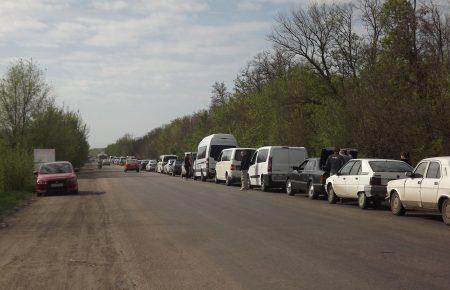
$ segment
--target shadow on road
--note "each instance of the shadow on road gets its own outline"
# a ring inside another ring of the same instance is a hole
[[[43,196],[44,197],[49,196],[71,196],[75,197],[78,196],[87,196],[98,195],[102,195],[106,193],[103,191],[79,191],[78,194],[73,193],[59,192],[48,193]]]

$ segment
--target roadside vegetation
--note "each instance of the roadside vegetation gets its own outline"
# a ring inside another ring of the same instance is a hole
[[[400,151],[408,151],[415,162],[426,156],[449,154],[450,150],[450,45],[450,18],[443,7],[431,2],[418,3],[406,0],[361,0],[352,4],[311,4],[280,15],[276,18],[272,31],[267,34],[274,49],[259,53],[240,72],[230,92],[222,81],[213,84],[211,103],[208,109],[177,119],[138,138],[126,135],[107,147],[106,152],[111,155],[135,155],[154,158],[163,153],[176,153],[195,150],[198,143],[203,137],[211,133],[230,133],[235,135],[241,146],[258,146],[272,144],[306,146],[312,155],[325,146],[341,146],[358,148],[363,155],[398,159]]]
[[[44,71],[31,60],[18,60],[9,67],[0,82],[0,213],[14,206],[28,194],[33,191],[33,166],[33,148],[56,148],[56,160],[69,160],[76,167],[81,166],[87,158],[89,147],[87,140],[88,131],[79,114],[68,109],[59,107],[55,103],[51,89],[45,79]]]

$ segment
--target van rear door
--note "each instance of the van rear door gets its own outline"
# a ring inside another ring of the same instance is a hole
[[[289,172],[289,149],[288,147],[282,148],[273,148],[271,153],[272,163],[272,172],[276,173],[277,172]]]
[[[296,166],[297,166],[306,160],[307,156],[306,151],[306,149],[302,148],[289,148],[289,165],[288,172],[289,172],[293,171],[293,167]]]

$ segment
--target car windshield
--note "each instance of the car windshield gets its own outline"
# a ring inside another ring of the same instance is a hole
[[[50,164],[46,164],[42,165],[39,171],[39,174],[49,174],[68,173],[72,173],[73,171],[72,166],[68,163],[52,163]]]
[[[237,146],[229,145],[211,145],[210,150],[210,154],[209,154],[214,160],[218,160],[219,156],[222,151],[222,150],[231,148],[235,148]]]
[[[374,172],[408,172],[414,170],[411,166],[404,162],[400,161],[369,161],[370,166]]]

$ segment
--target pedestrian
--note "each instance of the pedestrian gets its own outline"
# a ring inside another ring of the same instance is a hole
[[[245,150],[242,150],[241,153],[241,189],[239,190],[248,190],[249,188],[249,180],[248,171],[250,164],[250,159]]]
[[[407,152],[402,151],[400,154],[400,160],[403,161],[411,166],[412,166],[412,163],[411,162],[409,153]]]
[[[194,174],[194,165],[195,161],[192,153],[190,153],[189,156],[190,171],[189,172],[189,178],[192,178]]]
[[[342,167],[345,163],[343,162],[345,161],[342,155],[340,155],[340,148],[336,147],[334,150],[334,154],[330,155],[327,159],[325,166],[325,170],[328,174],[328,176],[331,176],[337,173]]]
[[[340,153],[340,154],[344,159],[344,164],[346,164],[350,159],[351,161],[352,157],[349,153],[348,155],[348,151],[346,149],[342,149]]]
[[[191,165],[190,154],[186,154],[184,160],[184,167],[186,172],[185,179],[190,178],[190,169]]]

